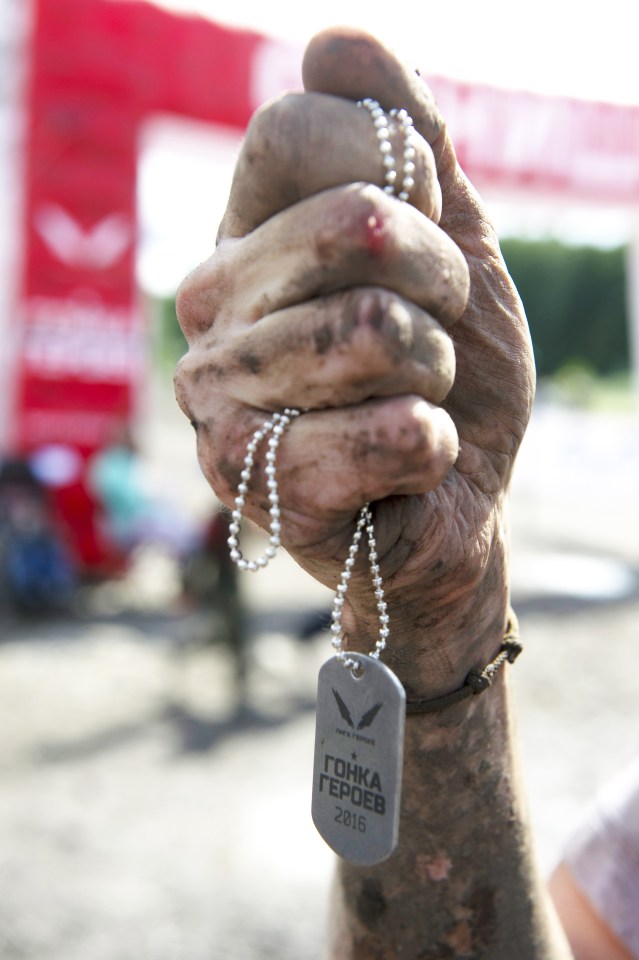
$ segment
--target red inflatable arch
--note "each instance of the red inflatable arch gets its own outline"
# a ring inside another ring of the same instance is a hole
[[[255,33],[226,29],[202,18],[173,15],[148,3],[105,0],[37,0],[30,46],[27,148],[25,168],[22,271],[16,313],[18,338],[14,365],[10,447],[24,456],[52,445],[76,452],[80,473],[56,489],[61,508],[66,515],[83,565],[91,570],[105,559],[93,522],[93,507],[82,472],[90,455],[111,438],[118,424],[132,415],[145,375],[147,337],[135,282],[136,212],[136,172],[139,132],[146,119],[160,112],[243,128],[258,103],[270,93],[260,80],[266,70],[277,86],[277,74],[267,62],[274,45]]]

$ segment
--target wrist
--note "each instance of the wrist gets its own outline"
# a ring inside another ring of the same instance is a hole
[[[500,672],[508,663],[513,664],[524,648],[520,640],[518,622],[513,610],[509,609],[508,621],[497,654],[482,668],[472,668],[468,673],[463,684],[452,691],[434,698],[409,696],[406,702],[406,715],[425,714],[434,714],[463,702],[486,691],[499,677]]]
[[[444,696],[461,687],[471,671],[482,671],[498,654],[508,627],[509,613],[509,590],[505,563],[502,558],[493,560],[479,580],[438,594],[421,585],[411,590],[387,591],[390,635],[381,659],[391,668],[405,688],[408,698],[428,700]],[[343,622],[348,649],[368,652],[373,648],[378,630],[376,611],[365,602],[358,604],[357,598],[344,609]]]

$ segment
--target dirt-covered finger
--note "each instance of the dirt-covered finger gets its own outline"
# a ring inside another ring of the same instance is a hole
[[[273,314],[212,348],[194,347],[182,365],[182,377],[187,380],[193,410],[204,410],[208,401],[208,378],[213,378],[237,400],[260,409],[278,410],[288,406],[309,409],[354,405],[372,397],[414,393],[434,403],[442,402],[453,384],[455,365],[454,349],[449,335],[433,318],[419,308],[382,288],[359,288],[297,305]]]
[[[365,502],[380,500],[388,496],[425,493],[436,488],[449,472],[458,454],[458,438],[453,422],[443,410],[414,395],[373,400],[351,408],[304,413],[292,422],[281,441],[277,459],[277,483],[283,522],[282,543],[296,547],[327,538]],[[248,441],[266,417],[257,411],[241,415],[237,408],[227,407],[217,411],[198,429],[198,453],[203,471],[221,500],[231,507],[236,494]],[[246,496],[245,515],[266,529],[269,523],[264,451],[258,450],[249,491]]]
[[[223,288],[235,287],[233,305],[235,312],[250,322],[293,304],[355,286],[383,286],[416,303],[446,326],[457,320],[465,308],[468,294],[468,270],[466,262],[458,248],[442,230],[408,204],[396,201],[377,187],[360,183],[327,190],[277,214],[242,240],[235,240],[227,262],[227,276],[217,278]],[[277,251],[277,269],[273,269],[273,251]]]
[[[274,214],[304,198],[339,185],[362,181],[384,187],[387,172],[373,122],[368,111],[351,100],[320,93],[292,94],[277,98],[260,108],[251,119],[237,162],[226,213],[220,228],[220,238],[243,236]],[[426,216],[437,221],[441,212],[441,194],[431,147],[423,137],[416,135],[414,142],[415,151],[413,180],[409,202]],[[399,182],[403,176],[404,137],[392,122],[390,136]]]

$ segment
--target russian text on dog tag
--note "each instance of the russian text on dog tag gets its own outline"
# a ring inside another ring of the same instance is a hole
[[[358,664],[357,671],[345,667],[339,658],[334,657],[322,666],[319,674],[312,800],[312,818],[321,836],[338,855],[355,864],[370,865],[384,861],[391,855],[398,842],[405,712],[405,691],[394,673],[380,661],[368,656],[349,652],[348,656]]]

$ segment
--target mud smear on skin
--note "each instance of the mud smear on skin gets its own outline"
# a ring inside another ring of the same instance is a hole
[[[254,375],[258,375],[262,369],[262,362],[260,358],[254,354],[249,352],[244,352],[238,355],[237,360],[238,364],[242,369],[247,370]]]
[[[190,374],[193,383],[196,385],[203,379],[207,379],[211,378],[218,379],[222,379],[226,376],[227,370],[223,367],[211,361],[207,362],[197,366]]]
[[[329,324],[325,324],[313,331],[313,338],[316,354],[322,356],[328,353],[332,347],[334,342],[334,337],[333,332]]]
[[[383,894],[381,883],[375,879],[368,878],[363,881],[359,895],[356,901],[357,916],[366,928],[374,928],[387,909],[387,905],[386,900]]]

